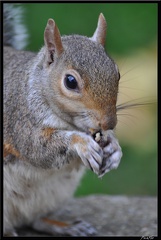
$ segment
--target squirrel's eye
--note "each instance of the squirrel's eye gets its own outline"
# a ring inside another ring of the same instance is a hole
[[[71,75],[66,75],[65,78],[65,82],[64,82],[66,87],[69,89],[75,90],[76,88],[77,90],[78,85],[76,80],[75,77],[74,77]]]
[[[119,81],[121,77],[120,72],[118,72],[119,77],[118,80]]]

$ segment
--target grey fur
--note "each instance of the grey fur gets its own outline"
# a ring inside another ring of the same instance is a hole
[[[122,154],[120,146],[111,129],[115,127],[117,122],[116,113],[116,104],[118,88],[118,73],[113,60],[106,54],[102,45],[87,38],[88,37],[74,35],[62,37],[62,42],[64,50],[60,56],[57,56],[56,52],[52,51],[52,57],[53,61],[49,64],[47,60],[51,55],[51,50],[45,45],[38,54],[25,51],[18,51],[10,47],[4,47],[4,152],[6,155],[4,159],[4,233],[7,235],[16,235],[14,227],[19,227],[23,224],[34,224],[35,219],[45,215],[48,212],[59,207],[67,201],[73,194],[85,170],[84,166],[91,169],[98,175],[103,176],[106,172],[118,167]],[[100,147],[89,133],[90,128],[100,131],[101,130],[106,139],[109,139],[109,145],[104,148]],[[64,84],[64,74],[68,73],[73,74],[77,79],[79,86],[79,91],[71,91],[67,89]],[[102,173],[100,170],[103,162],[103,168]],[[11,43],[7,39],[7,45]],[[12,27],[8,29],[13,31]],[[107,163],[109,159],[110,164]]]
[[[28,37],[27,28],[25,24],[23,24],[23,20],[24,10],[23,6],[18,4],[4,3],[6,4],[3,4],[4,15],[2,16],[4,17],[3,22],[3,29],[4,27],[3,36],[3,40],[5,44],[5,45],[12,46],[16,49],[19,50],[20,50],[24,49],[27,45],[28,41]]]

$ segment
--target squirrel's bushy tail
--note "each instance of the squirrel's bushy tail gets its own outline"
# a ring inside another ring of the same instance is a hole
[[[24,49],[27,44],[28,35],[27,33],[27,29],[25,25],[24,23],[23,25],[24,16],[23,18],[24,13],[24,10],[22,6],[18,4],[6,3],[7,4],[3,4],[3,44],[6,46],[11,46],[15,48],[16,49]]]

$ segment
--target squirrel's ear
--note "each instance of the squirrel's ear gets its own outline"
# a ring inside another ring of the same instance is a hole
[[[54,54],[56,54],[58,56],[64,51],[59,30],[56,25],[53,19],[49,19],[47,25],[45,29],[44,36],[44,40],[47,51],[47,59],[49,64],[53,62],[54,60]]]
[[[93,41],[100,43],[104,48],[105,44],[106,34],[107,25],[106,20],[103,14],[101,13],[99,16],[97,27],[93,35],[90,39]]]

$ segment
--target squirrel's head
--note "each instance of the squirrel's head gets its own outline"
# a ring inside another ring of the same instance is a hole
[[[119,75],[118,67],[114,62],[107,54],[104,49],[106,34],[106,21],[102,13],[100,14],[97,27],[93,37],[89,38],[84,36],[74,35],[61,37],[58,29],[55,23],[52,19],[49,19],[44,33],[45,47],[45,62],[44,66],[47,70],[48,75],[47,77],[50,87],[50,106],[55,103],[59,108],[62,117],[68,119],[79,129],[86,131],[90,129],[103,130],[113,129],[116,125],[117,121],[116,112],[116,105],[118,89]]]

